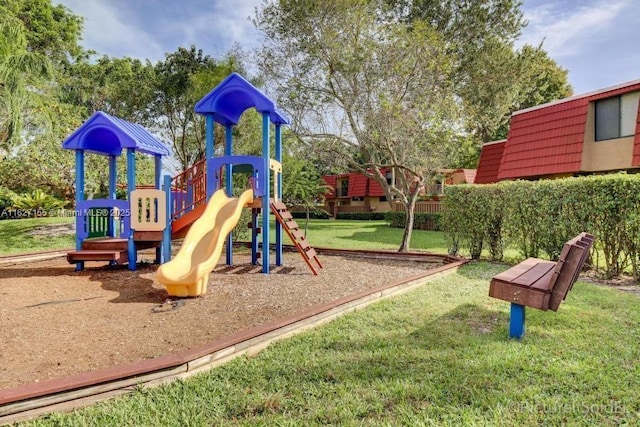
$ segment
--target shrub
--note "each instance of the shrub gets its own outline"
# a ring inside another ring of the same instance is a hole
[[[456,253],[461,246],[468,251],[472,259],[479,259],[484,245],[488,244],[492,259],[501,259],[503,252],[502,213],[500,207],[502,203],[502,191],[496,186],[455,185],[447,188],[442,211],[442,221],[451,241],[451,253]]]
[[[437,231],[441,230],[441,214],[437,213],[414,213],[414,224],[413,229]],[[401,228],[405,228],[405,213],[401,212],[389,211],[384,214],[384,219],[386,220],[390,227]]]
[[[42,214],[46,215],[48,211],[65,207],[66,203],[50,195],[39,189],[35,189],[32,193],[25,193],[14,198],[13,203],[13,207],[27,212],[31,212],[33,217]]]
[[[328,219],[331,217],[330,216],[326,211],[322,210],[314,210],[309,212],[309,218],[312,219]],[[291,211],[292,217],[296,219],[306,219],[307,216],[306,211]]]
[[[12,208],[15,198],[17,198],[17,194],[5,187],[0,187],[0,211],[4,212],[7,208],[8,209]]]
[[[564,242],[583,231],[591,232],[596,238],[592,254],[596,257],[602,256],[600,271],[607,277],[617,276],[630,267],[636,279],[640,274],[640,175],[613,174],[608,175],[536,181],[516,181],[478,186],[448,186],[443,208],[443,220],[454,249],[461,247],[468,249],[472,258],[479,257],[483,247],[488,247],[492,258],[501,258],[503,242],[513,243],[524,257],[544,255],[553,260],[557,259]]]
[[[370,212],[350,213],[342,212],[336,214],[336,219],[347,220],[385,220],[385,213],[381,212]]]

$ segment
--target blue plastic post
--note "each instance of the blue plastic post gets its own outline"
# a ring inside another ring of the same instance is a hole
[[[165,174],[164,179],[164,189],[166,197],[166,226],[163,232],[162,253],[163,257],[162,262],[165,263],[171,260],[171,234],[172,212],[171,205],[172,207],[171,192],[171,176]]]
[[[79,209],[80,202],[84,201],[84,153],[82,149],[77,149],[76,152],[75,166],[76,180],[76,192],[75,196],[76,202],[76,209]],[[76,212],[76,250],[82,250],[82,241],[78,234],[85,221],[85,212]],[[81,261],[76,263],[75,271],[80,271],[84,269],[84,262]]]
[[[252,236],[251,240],[252,258],[252,262],[251,260],[252,265],[257,265],[258,243],[258,235],[257,231],[258,225],[258,215],[255,209],[252,209]]]
[[[225,145],[224,156],[232,156],[232,125],[228,124],[225,129]],[[232,177],[233,167],[231,164],[227,164],[226,169],[226,192],[229,197],[233,196],[233,181]],[[233,241],[233,236],[231,231],[227,236],[226,245],[226,262],[228,266],[233,264],[233,249],[232,245]]]
[[[117,199],[116,194],[117,164],[117,157],[114,155],[109,155],[109,199],[113,200]],[[111,237],[116,237],[116,220],[115,216],[110,216],[108,223],[108,235]]]
[[[515,303],[511,303],[510,323],[509,330],[509,337],[512,338],[520,339],[524,336],[525,330],[525,306]]]
[[[215,186],[215,171],[211,168],[210,160],[214,154],[214,116],[211,114],[206,114],[205,120],[206,152],[206,188],[207,202],[216,189]]]
[[[127,185],[128,191],[127,196],[127,200],[131,201],[131,194],[135,189],[136,185],[135,178],[136,180],[135,165],[135,149],[131,148],[127,148]],[[128,256],[128,269],[132,271],[136,271],[137,256],[135,244],[133,237],[133,230],[130,230],[129,236],[127,236],[128,240],[127,250]]]
[[[275,227],[276,251],[276,265],[281,266],[283,262],[282,231],[282,225],[276,220]],[[277,123],[275,126],[275,160],[282,163],[282,151],[281,128],[281,124]],[[276,189],[277,193],[274,197],[281,201],[282,199],[282,176],[278,173],[275,177],[277,185]]]
[[[270,175],[269,170],[270,152],[269,129],[270,124],[269,113],[265,112],[263,114],[263,147],[264,173],[261,178],[264,191],[262,213],[262,267],[263,274],[268,274],[270,267],[269,233],[270,195]]]
[[[162,179],[161,175],[162,167],[162,158],[159,154],[154,156],[155,164],[155,179],[154,181],[156,189],[161,189]],[[155,264],[162,264],[162,246],[156,247],[156,251]],[[171,201],[167,197],[167,206],[170,206],[169,202]],[[158,206],[154,206],[157,210],[162,208]],[[167,216],[168,220],[171,216]]]

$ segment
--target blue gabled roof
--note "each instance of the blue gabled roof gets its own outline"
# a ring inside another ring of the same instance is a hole
[[[194,109],[196,113],[204,115],[213,115],[215,121],[224,125],[233,125],[237,124],[241,116],[246,109],[253,107],[260,113],[268,113],[271,121],[278,124],[288,124],[289,120],[276,107],[275,102],[270,99],[263,93],[240,75],[236,73],[232,73],[226,78],[208,94],[203,97],[196,105]]]
[[[137,151],[153,155],[166,156],[170,154],[169,149],[142,126],[110,115],[98,110],[63,142],[62,147],[66,149],[82,149],[89,152],[106,155],[121,155],[122,149],[133,148]]]

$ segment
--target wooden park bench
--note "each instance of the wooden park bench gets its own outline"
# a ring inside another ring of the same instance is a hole
[[[506,271],[493,277],[490,284],[489,296],[511,302],[509,337],[520,339],[525,333],[525,307],[530,307],[542,310],[549,310],[557,311],[561,303],[566,297],[578,277],[594,241],[594,236],[584,232],[564,244],[562,251],[557,262],[548,261],[535,258],[529,258]]]

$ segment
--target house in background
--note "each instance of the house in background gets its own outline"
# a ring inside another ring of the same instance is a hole
[[[333,218],[339,213],[346,213],[385,212],[391,210],[390,206],[382,188],[378,182],[363,175],[357,172],[348,173],[333,175],[324,175],[322,178],[327,186],[327,191],[325,194],[325,209]],[[391,172],[384,172],[389,180],[391,179]]]
[[[336,175],[326,175],[322,177],[328,188],[325,194],[325,209],[333,218],[339,213],[358,213],[373,212],[402,211],[405,207],[400,203],[389,204],[383,189],[378,182],[357,172],[350,172]],[[439,171],[441,179],[421,190],[420,194],[423,199],[432,199],[416,202],[416,213],[439,213],[439,206],[438,199],[444,194],[444,190],[447,185],[454,185],[464,183],[474,183],[476,169],[444,169]],[[392,179],[392,172],[384,169],[381,171],[386,177],[388,184]]]
[[[640,171],[640,79],[612,87],[518,111],[512,114],[508,139],[483,144],[475,182],[480,184],[515,179],[532,179],[564,177],[626,170],[631,172]]]

